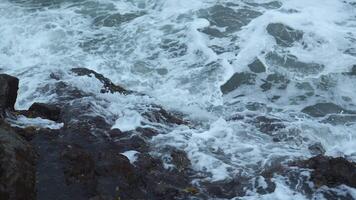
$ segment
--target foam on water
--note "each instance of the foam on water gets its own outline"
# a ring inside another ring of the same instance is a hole
[[[174,146],[187,152],[195,170],[205,173],[204,179],[215,181],[232,178],[237,174],[253,174],[277,162],[283,162],[313,156],[307,147],[319,141],[330,156],[344,156],[356,162],[356,120],[327,121],[329,116],[314,118],[300,112],[304,107],[320,103],[330,102],[349,110],[356,110],[356,98],[355,77],[347,74],[356,63],[356,6],[353,0],[288,0],[280,1],[258,0],[251,1],[177,0],[140,0],[136,1],[116,0],[49,1],[49,5],[42,5],[35,1],[0,1],[0,72],[9,73],[20,78],[19,100],[15,106],[19,109],[28,108],[34,101],[49,102],[56,98],[40,89],[54,81],[49,77],[52,72],[62,74],[68,83],[95,95],[96,113],[115,119],[112,127],[128,131],[144,124],[161,128],[165,125],[145,123],[141,115],[149,105],[155,103],[186,114],[190,120],[197,122],[195,127],[180,126],[168,129],[168,133],[151,139],[159,154],[164,154],[164,145]],[[100,94],[101,83],[89,77],[72,77],[67,74],[69,69],[75,67],[85,67],[98,71],[124,87],[147,94],[151,96]],[[257,58],[265,65],[266,72],[257,74],[252,84],[243,84],[235,90],[223,96],[220,87],[235,73],[252,73],[247,66]],[[261,196],[253,192],[242,199],[307,199],[302,194],[294,191],[281,179],[275,178],[276,188],[274,193]],[[282,47],[266,28],[270,23],[280,23],[304,34],[302,38],[293,38],[292,43]],[[286,127],[270,135],[262,132],[254,121],[259,115],[280,119]],[[227,14],[224,19],[230,22],[223,25],[218,23],[224,22],[215,12]],[[239,16],[242,20],[238,21],[230,16]],[[284,79],[278,79],[270,74],[276,74]],[[283,87],[281,80],[286,80]]]

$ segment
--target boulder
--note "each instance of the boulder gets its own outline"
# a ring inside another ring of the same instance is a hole
[[[41,103],[35,103],[31,105],[29,109],[30,114],[34,117],[39,117],[55,121],[58,121],[60,118],[61,109],[58,107],[54,105],[47,104]]]
[[[255,82],[256,76],[257,78],[256,74],[246,72],[242,72],[240,73],[236,73],[224,84],[220,87],[221,90],[223,94],[226,94],[242,86],[243,85],[253,85]]]
[[[261,73],[266,72],[266,68],[264,64],[258,59],[254,60],[252,63],[251,62],[248,66],[251,71],[255,73]]]
[[[174,149],[171,153],[172,162],[176,167],[179,171],[183,171],[187,169],[191,166],[191,163],[185,151]]]
[[[356,114],[356,112],[348,110],[345,109],[340,106],[333,103],[317,103],[317,104],[310,106],[308,106],[303,109],[302,108],[302,112],[307,114],[313,117],[323,117],[330,114]]]
[[[0,199],[21,199],[32,200],[36,199],[36,191],[35,187],[36,183],[36,169],[35,165],[36,161],[36,155],[34,149],[24,140],[11,128],[6,125],[0,121]]]
[[[315,184],[318,187],[325,185],[331,187],[335,187],[343,184],[352,187],[356,187],[356,163],[348,161],[344,158],[340,157],[336,158],[324,156],[322,155],[317,156],[309,159],[298,164],[303,167],[308,168],[313,170],[311,174],[311,179]]]
[[[281,129],[283,129],[287,126],[284,125],[282,120],[274,118],[270,118],[265,116],[259,116],[255,118],[255,122],[256,127],[258,127],[261,132],[271,135],[275,132]]]
[[[296,30],[288,26],[281,23],[271,23],[266,28],[268,33],[274,37],[278,45],[282,46],[283,47],[289,47],[293,46],[293,43],[299,41],[303,38],[303,32],[299,30]]]
[[[102,93],[106,93],[108,92],[112,93],[116,92],[123,93],[129,93],[129,91],[125,90],[123,87],[116,85],[115,84],[111,82],[112,81],[101,74],[100,74],[92,70],[85,68],[74,68],[70,70],[78,76],[87,76],[91,77],[93,76],[101,82],[103,83],[103,88],[101,91]]]
[[[14,106],[16,102],[17,96],[18,87],[19,83],[19,79],[16,78],[6,74],[0,74],[0,117],[5,109],[14,110]]]

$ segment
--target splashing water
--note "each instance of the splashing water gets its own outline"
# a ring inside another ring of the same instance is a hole
[[[97,94],[100,98],[111,102],[107,110],[98,110],[101,114],[121,117],[114,126],[130,130],[140,125],[140,113],[132,110],[151,102],[157,102],[171,109],[185,114],[188,119],[196,123],[196,127],[178,126],[167,133],[154,137],[151,142],[157,149],[157,154],[164,154],[164,145],[174,146],[187,152],[194,169],[205,174],[204,179],[211,181],[226,180],[239,174],[252,175],[278,162],[286,162],[300,158],[308,158],[312,156],[311,146],[319,142],[329,156],[344,156],[356,162],[356,89],[353,85],[356,80],[356,3],[351,0],[286,0],[280,1],[258,0],[226,0],[222,1],[212,0],[102,0],[5,0],[0,2],[0,72],[12,74],[21,79],[17,108],[27,108],[33,101],[50,101],[56,96],[49,96],[40,89],[53,81],[48,77],[52,73],[65,72],[74,67],[85,67],[98,71],[126,88],[148,94],[152,97],[118,96],[110,94],[100,94],[98,84],[82,78],[67,80],[77,86]],[[282,178],[275,176],[276,191],[262,197],[253,191],[242,199],[305,199],[304,195],[292,190]]]

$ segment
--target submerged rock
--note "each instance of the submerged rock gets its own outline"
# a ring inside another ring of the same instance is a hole
[[[207,19],[210,23],[211,26],[204,29],[201,31],[214,37],[224,37],[231,33],[232,33],[241,29],[241,27],[246,25],[253,19],[261,15],[261,13],[253,10],[245,9],[241,9],[235,10],[231,8],[221,5],[217,5],[205,10],[200,11],[200,16]]]
[[[255,123],[256,125],[259,129],[262,132],[270,135],[275,132],[286,127],[280,119],[273,118],[269,118],[264,116],[260,116],[255,118]]]
[[[266,80],[262,80],[265,82],[260,86],[263,91],[267,91],[273,88],[276,88],[282,90],[286,89],[290,81],[288,78],[281,74],[277,73],[274,73],[267,76]]]
[[[14,110],[14,106],[16,102],[17,96],[17,92],[19,83],[19,79],[16,78],[6,74],[0,74],[0,117],[5,109]]]
[[[293,43],[299,41],[303,38],[303,32],[299,30],[296,30],[288,26],[281,23],[272,23],[268,25],[266,29],[268,33],[274,37],[278,45],[282,46],[283,47],[289,47],[293,46]]]
[[[128,13],[124,14],[116,13],[115,14],[107,15],[100,16],[94,19],[94,24],[95,26],[114,27],[120,26],[122,24],[133,20],[138,17],[142,16],[142,13]]]
[[[335,187],[343,184],[352,187],[356,187],[356,163],[348,161],[344,158],[339,157],[335,158],[319,155],[308,160],[301,162],[299,165],[313,170],[311,174],[311,179],[315,184],[318,187],[325,185],[331,187]]]
[[[293,55],[289,54],[284,56],[279,54],[275,52],[271,52],[266,55],[266,62],[267,62],[269,66],[278,67],[280,67],[287,70],[295,73],[301,76],[302,76],[321,73],[320,72],[324,69],[324,65],[319,64],[315,63],[307,63],[299,61],[297,57]]]
[[[311,106],[305,107],[306,108],[302,109],[302,112],[307,114],[313,117],[323,117],[330,114],[356,114],[356,112],[347,110],[338,105],[337,105],[333,103],[318,103],[316,104]]]
[[[172,163],[176,166],[179,171],[182,171],[188,169],[190,167],[191,163],[186,153],[186,152],[179,150],[173,150],[171,154],[172,159]]]
[[[224,84],[220,87],[220,88],[224,95],[238,88],[243,85],[253,85],[257,76],[256,74],[246,72],[242,72],[240,73],[236,73]]]
[[[322,155],[326,152],[323,146],[320,142],[316,143],[315,143],[308,147],[308,148],[312,155]]]
[[[0,199],[21,199],[32,200],[36,199],[36,191],[35,187],[36,183],[36,170],[35,166],[36,160],[36,156],[35,152],[31,146],[24,140],[11,128],[6,125],[0,120]]]
[[[258,59],[255,60],[255,61],[248,65],[249,68],[252,72],[257,73],[261,73],[266,72],[266,68],[264,64]]]

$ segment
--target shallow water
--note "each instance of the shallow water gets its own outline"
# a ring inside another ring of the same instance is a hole
[[[228,179],[240,174],[252,176],[275,163],[310,157],[314,154],[309,147],[320,142],[328,155],[345,157],[356,162],[356,89],[354,85],[356,76],[356,26],[356,2],[352,0],[287,0],[279,1],[257,0],[252,1],[182,0],[78,0],[2,0],[0,4],[0,72],[15,75],[21,79],[17,109],[28,108],[34,101],[49,102],[57,97],[40,89],[53,81],[49,77],[51,73],[66,74],[69,69],[75,67],[85,67],[98,71],[126,88],[148,94],[153,98],[132,95],[124,96],[109,94],[100,94],[100,85],[84,77],[66,80],[70,83],[98,95],[97,112],[113,121],[113,126],[128,131],[148,122],[141,117],[146,105],[153,102],[184,114],[186,119],[195,123],[194,127],[181,126],[167,129],[159,124],[148,124],[169,132],[155,137],[151,141],[157,150],[156,154],[164,155],[164,147],[168,145],[175,146],[187,152],[195,170],[205,174],[199,180],[215,181]],[[282,177],[274,177],[277,188],[272,194],[261,195],[252,189],[243,199],[312,199],[291,186]],[[272,131],[261,124],[261,116],[276,120],[284,126],[274,126]],[[352,195],[356,198],[355,190],[347,188]],[[320,198],[316,192],[313,198]]]

